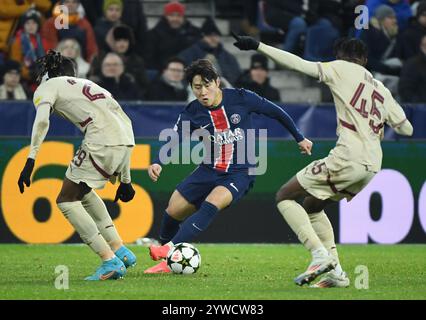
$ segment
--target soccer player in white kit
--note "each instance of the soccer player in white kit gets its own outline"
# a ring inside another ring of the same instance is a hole
[[[86,278],[86,280],[102,280],[123,278],[127,268],[136,264],[136,257],[123,243],[102,200],[92,189],[102,189],[108,181],[113,182],[119,176],[120,182],[114,202],[119,199],[124,202],[132,200],[135,193],[131,185],[130,160],[131,152],[135,144],[131,121],[110,93],[89,80],[76,78],[76,66],[74,62],[54,51],[50,51],[37,62],[39,70],[38,80],[40,84],[35,93],[33,101],[36,109],[36,116],[33,126],[29,156],[18,181],[20,192],[24,193],[24,183],[29,187],[35,160],[40,147],[48,131],[50,114],[54,112],[68,120],[78,127],[84,135],[82,143],[66,172],[62,188],[56,200],[58,207],[79,234],[81,238],[102,260],[102,264],[92,276]]]
[[[400,105],[395,101],[390,92],[381,82],[376,80],[366,68],[368,53],[366,45],[358,39],[340,39],[335,45],[336,60],[326,63],[306,61],[292,54],[261,43],[251,37],[233,35],[237,41],[234,45],[243,50],[257,50],[289,69],[301,72],[315,78],[329,86],[333,96],[337,115],[337,129],[338,141],[327,157],[313,162],[301,170],[278,191],[276,197],[277,206],[284,218],[303,244],[312,253],[312,261],[305,272],[294,279],[297,285],[309,284],[318,276],[325,273],[321,280],[311,287],[348,287],[350,281],[339,262],[332,226],[323,209],[330,203],[345,198],[349,201],[361,191],[381,168],[382,158],[382,151],[380,143],[383,137],[385,123],[392,127],[398,134],[412,136],[413,128]],[[298,204],[295,200],[304,197],[302,205]]]

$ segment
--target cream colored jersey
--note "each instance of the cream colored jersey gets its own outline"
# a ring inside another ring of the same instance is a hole
[[[53,111],[70,121],[80,129],[84,134],[84,142],[107,146],[116,146],[120,145],[133,146],[135,145],[134,137],[131,120],[124,112],[121,107],[108,91],[99,86],[93,82],[85,79],[65,76],[52,78],[40,85],[37,89],[34,95],[33,101],[36,108],[42,104],[51,104]]]
[[[332,92],[337,114],[337,130],[338,140],[335,147],[331,150],[330,155],[335,156],[343,160],[350,160],[365,165],[371,170],[375,172],[380,171],[382,160],[382,151],[380,143],[383,137],[384,122],[392,127],[396,127],[406,120],[406,116],[402,108],[395,100],[388,89],[379,81],[373,78],[370,72],[360,65],[342,60],[337,60],[326,63],[318,63],[320,81],[328,85]]]

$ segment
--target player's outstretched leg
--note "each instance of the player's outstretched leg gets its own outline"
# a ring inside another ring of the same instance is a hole
[[[86,278],[86,280],[105,280],[122,278],[126,272],[126,268],[122,261],[116,257],[106,241],[102,236],[93,220],[84,208],[81,202],[81,198],[88,190],[87,186],[75,184],[75,183],[65,178],[61,191],[57,199],[57,204],[59,208],[64,215],[70,222],[78,233],[83,241],[103,260],[102,264],[92,276]]]
[[[310,287],[319,288],[342,287],[349,287],[350,281],[346,274],[341,267],[336,246],[333,229],[330,221],[324,211],[323,208],[331,202],[331,200],[325,201],[319,200],[311,196],[304,199],[303,206],[307,212],[313,228],[326,249],[335,259],[337,263],[335,269],[327,273],[315,284]]]
[[[97,194],[95,191],[91,190],[82,199],[82,205],[92,218],[96,224],[101,234],[117,257],[123,262],[126,268],[136,266],[136,255],[129,249],[123,245],[123,241],[119,235],[103,201]]]
[[[277,205],[278,209],[288,224],[295,233],[302,244],[311,252],[312,260],[306,271],[294,279],[295,283],[298,285],[308,284],[320,275],[334,269],[337,263],[332,255],[330,255],[324,246],[314,230],[305,209],[294,200],[300,197],[308,195],[306,191],[302,188],[296,178],[294,177],[277,192]]]

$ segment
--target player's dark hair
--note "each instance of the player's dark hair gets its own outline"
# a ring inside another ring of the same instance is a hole
[[[63,56],[60,53],[53,50],[49,50],[46,55],[40,58],[36,61],[37,71],[37,83],[41,82],[43,76],[47,73],[49,78],[57,77],[62,76],[75,76],[75,72],[76,68],[75,62],[71,59]]]
[[[191,86],[192,84],[193,79],[196,75],[200,75],[203,81],[208,82],[219,79],[219,75],[216,69],[210,61],[206,59],[200,59],[191,63],[191,65],[185,69],[185,75],[186,79]]]
[[[345,60],[348,61],[363,65],[366,63],[368,56],[368,48],[366,44],[362,40],[354,38],[340,38],[335,42],[334,47],[334,53],[337,59]]]

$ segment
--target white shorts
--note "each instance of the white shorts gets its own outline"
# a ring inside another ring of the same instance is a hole
[[[298,172],[296,176],[299,183],[307,192],[316,198],[322,200],[330,199],[336,201],[346,198],[350,201],[353,197],[363,189],[375,175],[375,172],[370,171],[366,166],[355,162],[342,160],[332,156],[314,161]]]
[[[93,189],[103,189],[107,181],[115,182],[116,178],[121,172],[129,161],[131,155],[132,147],[126,146],[107,146],[84,143],[84,142],[77,151],[66,172],[65,176],[70,180],[77,184],[83,182]]]

